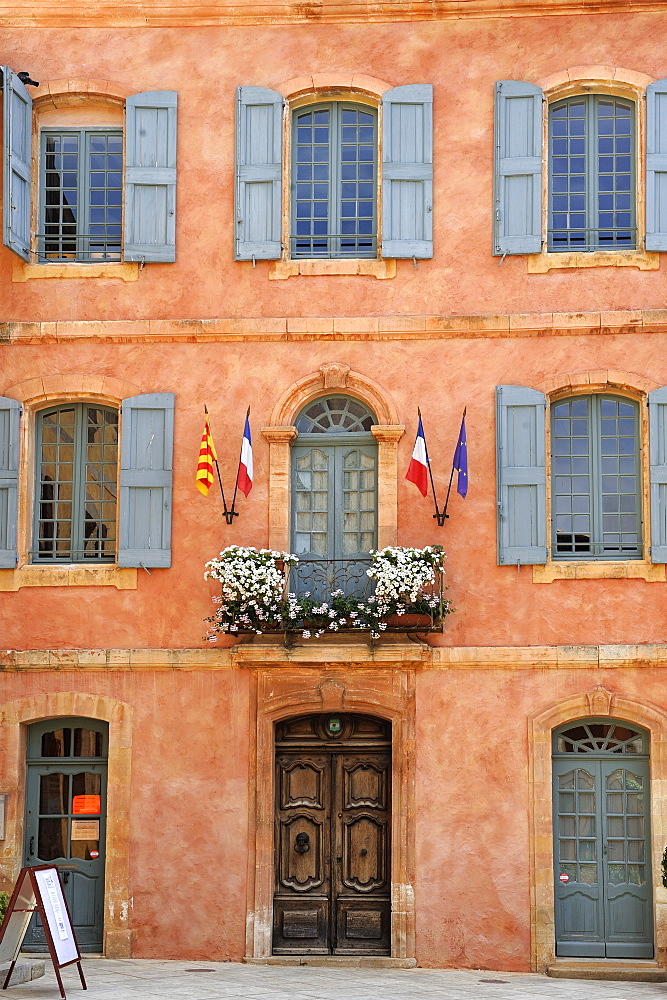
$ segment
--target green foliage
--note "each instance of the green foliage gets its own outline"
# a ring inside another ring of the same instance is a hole
[[[5,915],[8,908],[10,898],[9,894],[4,892],[0,892],[0,921],[2,921]]]

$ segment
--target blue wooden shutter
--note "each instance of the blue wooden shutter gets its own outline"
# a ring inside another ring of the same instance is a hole
[[[383,93],[383,147],[382,202],[383,206],[382,255],[387,258],[412,258],[427,259],[433,257],[432,218],[433,200],[432,113],[433,91],[432,85],[406,85]]]
[[[646,170],[646,249],[650,251],[667,251],[667,78],[651,83],[647,89],[647,147]]]
[[[17,560],[17,516],[18,482],[19,431],[19,420],[21,412],[21,404],[16,400],[0,396],[0,568],[15,568]]]
[[[3,82],[4,152],[3,243],[27,262],[30,258],[30,227],[31,215],[30,194],[31,182],[32,98],[13,70],[6,66],[2,68]]]
[[[281,234],[282,210],[282,121],[283,99],[279,93],[262,87],[237,87],[235,221],[234,259],[239,260],[264,259],[279,259],[282,253]]]
[[[130,397],[122,401],[119,537],[118,565],[123,566],[167,567],[171,565],[171,520],[174,393],[159,393]]]
[[[499,81],[495,86],[494,251],[494,255],[540,253],[542,241],[542,118],[543,96],[541,89],[529,83],[514,81]]]
[[[667,563],[667,386],[656,389],[648,394],[649,421],[650,489],[650,506],[651,540],[650,555],[652,563]]]
[[[176,155],[177,93],[170,91],[140,93],[129,97],[126,102],[125,218],[124,231],[124,257],[126,261],[157,262],[175,262]]]
[[[498,563],[502,565],[511,564],[543,564],[547,561],[546,531],[545,396],[540,392],[522,386],[497,386],[497,424]]]

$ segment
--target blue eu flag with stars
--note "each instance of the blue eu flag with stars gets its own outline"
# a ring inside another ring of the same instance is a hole
[[[468,488],[468,462],[466,432],[465,421],[465,411],[464,411],[457,445],[453,461],[453,467],[458,473],[457,492],[464,498],[466,497]]]

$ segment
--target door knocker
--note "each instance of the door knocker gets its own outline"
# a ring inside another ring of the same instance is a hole
[[[304,832],[297,833],[294,849],[295,853],[304,854],[310,850],[309,835]]]

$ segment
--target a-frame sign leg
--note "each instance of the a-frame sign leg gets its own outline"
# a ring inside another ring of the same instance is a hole
[[[87,987],[82,967],[80,960],[77,965],[83,989],[87,991]]]
[[[13,972],[16,964],[16,960],[13,960],[10,966],[2,988],[5,990],[8,986]]]
[[[66,995],[60,973],[60,969],[56,961],[54,961],[54,970],[57,980],[59,987],[62,1000],[66,1000]]]

